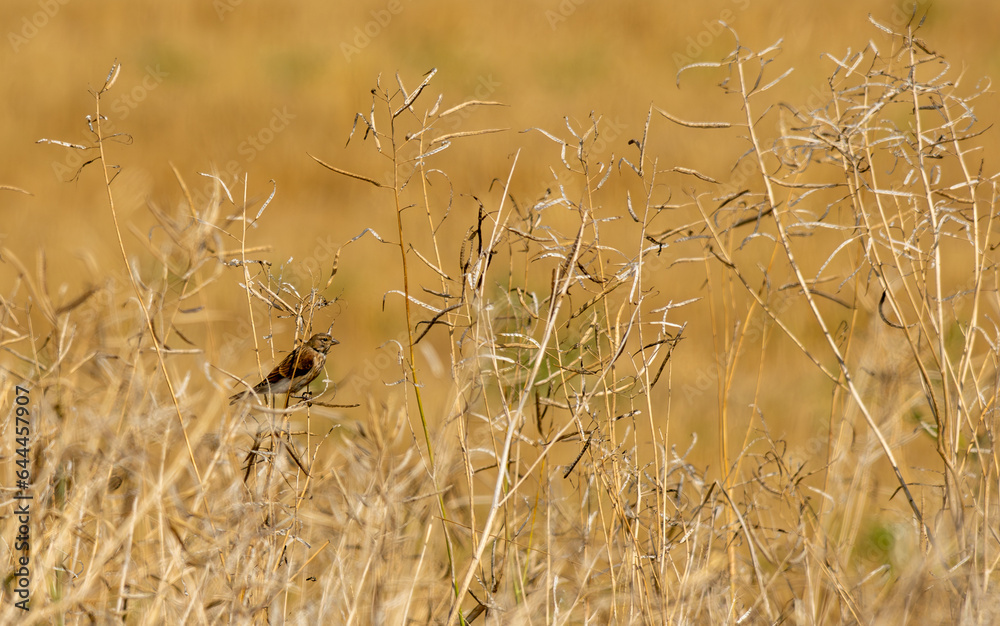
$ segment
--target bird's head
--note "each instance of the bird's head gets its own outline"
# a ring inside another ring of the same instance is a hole
[[[326,354],[333,345],[339,344],[339,341],[334,338],[330,335],[326,333],[317,333],[310,338],[307,343],[310,347],[324,354]]]

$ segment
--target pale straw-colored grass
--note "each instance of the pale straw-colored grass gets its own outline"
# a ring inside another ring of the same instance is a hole
[[[271,407],[229,406],[227,398],[241,378],[250,384],[299,339],[343,316],[336,284],[342,273],[365,273],[363,259],[338,252],[309,285],[284,279],[264,258],[270,244],[254,224],[276,210],[218,182],[213,198],[197,203],[178,173],[185,201],[172,210],[149,206],[158,228],[134,234],[116,213],[114,175],[136,147],[117,144],[96,125],[88,175],[102,171],[120,251],[103,284],[54,297],[45,283],[44,260],[2,255],[20,276],[3,294],[4,401],[15,398],[14,385],[30,388],[32,501],[32,611],[0,605],[3,623],[410,624],[993,623],[1000,612],[996,598],[998,462],[995,446],[998,344],[994,167],[976,154],[992,121],[974,119],[977,90],[909,30],[894,34],[874,24],[883,46],[831,57],[826,99],[804,106],[776,97],[790,64],[778,45],[756,52],[737,44],[729,57],[680,71],[708,72],[726,87],[703,97],[735,100],[733,119],[701,119],[654,104],[636,136],[610,141],[600,117],[524,134],[525,145],[552,153],[552,183],[532,198],[515,197],[509,183],[521,174],[518,153],[478,189],[455,189],[445,168],[449,154],[472,160],[483,135],[508,132],[485,123],[494,101],[451,102],[432,93],[434,76],[381,78],[349,141],[386,156],[384,172],[354,172],[334,151],[312,157],[342,184],[377,186],[397,230],[343,236],[345,247],[365,239],[399,260],[397,287],[385,295],[386,311],[405,320],[406,334],[385,338],[384,359],[360,385],[315,384],[312,399],[276,398]],[[725,137],[745,156],[710,173],[675,162],[657,138],[673,128]],[[671,418],[707,393],[718,409],[703,416],[720,435],[713,442],[672,435]],[[222,287],[245,294],[244,320],[223,329],[213,314]],[[678,267],[704,277],[700,294],[676,293],[666,278]],[[10,565],[16,519],[5,514],[0,524]],[[694,318],[711,330],[705,342],[688,336]],[[13,485],[16,466],[5,455],[3,485]],[[335,347],[331,364],[353,360]],[[94,104],[114,90],[112,76]]]

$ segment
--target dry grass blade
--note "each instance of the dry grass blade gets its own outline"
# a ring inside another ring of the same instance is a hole
[[[433,68],[425,75],[424,79],[421,83],[412,93],[408,94],[404,93],[405,99],[402,105],[392,113],[392,119],[396,118],[404,111],[409,109],[425,88],[437,73],[437,68]]]
[[[0,190],[7,191],[12,191],[21,193],[27,195],[34,195],[29,192],[21,188],[13,186],[5,185],[0,185]]]
[[[377,187],[384,188],[387,186],[372,178],[350,172],[328,164],[313,155],[309,154],[308,156],[324,167],[334,172],[342,175],[369,183]]]
[[[653,108],[665,118],[681,126],[692,128],[699,128],[718,129],[729,128],[733,125],[728,122],[694,122],[681,119],[671,114],[664,110],[654,106]]]
[[[440,113],[439,117],[444,118],[455,113],[457,113],[469,107],[478,106],[498,106],[505,107],[510,105],[501,102],[489,101],[474,100],[463,102]]]
[[[484,135],[508,131],[509,129],[504,128],[500,128],[496,129],[486,129],[471,131],[464,131],[447,134],[435,138],[430,145],[434,145],[452,140],[450,139]]]

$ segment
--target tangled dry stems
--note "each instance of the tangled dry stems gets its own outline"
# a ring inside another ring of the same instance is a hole
[[[50,297],[44,276],[4,249],[19,278],[3,302],[4,387],[29,383],[35,400],[35,589],[29,622],[236,623],[809,623],[992,622],[1000,611],[992,586],[998,551],[996,499],[997,291],[992,257],[996,180],[978,155],[986,126],[974,116],[973,102],[947,62],[909,31],[832,61],[827,98],[816,108],[769,101],[781,83],[779,45],[755,53],[738,43],[729,58],[681,70],[718,73],[725,97],[739,100],[742,119],[692,121],[653,105],[642,131],[617,156],[606,150],[600,117],[556,131],[530,131],[559,151],[552,184],[535,202],[517,199],[511,189],[520,158],[474,197],[456,193],[438,160],[499,129],[444,131],[448,119],[497,102],[428,103],[432,72],[413,90],[380,81],[352,139],[388,158],[388,176],[353,171],[313,157],[339,175],[380,188],[397,218],[395,238],[369,230],[344,245],[369,237],[399,251],[401,282],[386,300],[403,304],[406,338],[389,342],[402,392],[388,401],[375,389],[350,410],[332,390],[289,407],[228,412],[225,399],[236,376],[226,369],[252,335],[261,371],[269,358],[256,339],[290,322],[299,337],[325,317],[341,261],[307,291],[258,258],[267,244],[255,241],[252,212],[222,182],[209,203],[198,207],[178,174],[187,201],[173,211],[149,207],[161,230],[131,254],[120,234],[123,268],[64,304]],[[651,137],[676,126],[723,134],[746,149],[727,177],[672,162]],[[695,406],[706,390],[717,397],[717,467],[695,462],[704,441],[670,439],[678,407]],[[212,307],[216,283],[238,281],[246,292],[247,318],[235,329],[221,332],[197,316]],[[776,392],[826,419],[820,430],[789,430],[767,399]],[[703,288],[685,298],[662,279],[677,265],[704,269]],[[446,353],[446,385],[432,384],[420,346],[432,343]],[[112,174],[98,124],[94,136],[116,222]],[[696,314],[710,319],[711,342],[693,344],[689,322]],[[785,356],[791,348],[810,370],[790,377]],[[194,321],[209,329],[190,338],[181,328]],[[2,619],[25,618],[5,603]],[[0,526],[11,537],[10,516]]]

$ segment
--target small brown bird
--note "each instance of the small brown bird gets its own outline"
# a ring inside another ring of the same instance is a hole
[[[244,391],[229,397],[231,405],[248,396],[255,394],[268,394],[275,396],[288,393],[293,394],[304,388],[317,378],[323,369],[328,351],[340,342],[327,333],[316,333],[306,342],[291,352],[259,383],[250,391]]]

